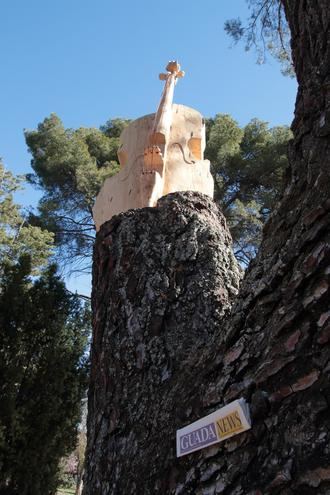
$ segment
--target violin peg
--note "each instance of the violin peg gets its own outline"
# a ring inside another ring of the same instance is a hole
[[[176,73],[180,71],[180,64],[176,61],[169,61],[169,62],[166,67],[166,70],[171,73]]]

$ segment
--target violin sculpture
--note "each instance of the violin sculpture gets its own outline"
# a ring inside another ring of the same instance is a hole
[[[172,192],[181,191],[197,191],[213,197],[214,183],[210,171],[210,161],[202,159],[205,146],[205,127],[204,120],[198,111],[183,105],[173,104],[174,88],[178,79],[184,77],[184,72],[180,70],[180,65],[175,61],[170,61],[166,68],[166,73],[160,74],[160,79],[165,81],[165,85],[158,109],[156,113],[142,117],[132,122],[125,128],[120,137],[120,146],[118,152],[120,171],[115,175],[106,179],[96,199],[93,209],[94,222],[98,231],[103,223],[115,215],[133,208],[154,207],[160,197]]]

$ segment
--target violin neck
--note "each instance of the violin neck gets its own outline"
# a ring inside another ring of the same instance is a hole
[[[176,74],[169,74],[166,80],[164,89],[155,117],[153,129],[150,138],[150,144],[155,145],[165,145],[166,142],[168,142],[172,121],[172,107],[175,83],[176,83]]]

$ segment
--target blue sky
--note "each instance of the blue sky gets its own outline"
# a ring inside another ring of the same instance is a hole
[[[32,129],[52,112],[57,113],[66,127],[99,126],[115,116],[133,118],[155,111],[163,87],[158,77],[169,59],[178,59],[186,73],[186,77],[177,84],[175,101],[196,108],[206,116],[212,116],[218,113],[230,113],[242,126],[254,117],[268,121],[271,126],[291,123],[296,91],[296,82],[281,75],[279,65],[269,56],[267,64],[260,66],[255,63],[256,57],[253,52],[246,52],[241,45],[231,47],[231,42],[223,30],[224,20],[238,16],[245,17],[248,11],[245,0],[213,0],[195,1],[181,0],[161,2],[146,0],[55,0],[0,0],[1,27],[0,36],[1,85],[0,98],[0,153],[6,166],[15,173],[30,173],[30,156],[27,152],[23,134],[23,128]],[[24,204],[34,204],[38,195],[29,189],[19,199]]]

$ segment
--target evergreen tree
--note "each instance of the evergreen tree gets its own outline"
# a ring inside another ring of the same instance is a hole
[[[233,237],[235,254],[238,260],[246,266],[255,255],[261,240],[262,227],[274,208],[282,193],[284,172],[288,164],[286,153],[288,141],[292,138],[290,128],[283,126],[269,129],[268,123],[253,118],[249,124],[241,129],[230,115],[219,114],[207,121],[207,143],[205,155],[211,162],[213,176],[215,181],[215,199],[219,204],[228,222]]]
[[[52,115],[41,123],[36,131],[26,132],[26,140],[33,157],[32,166],[36,173],[28,178],[43,190],[44,195],[40,202],[38,215],[33,216],[29,219],[36,225],[45,226],[55,234],[55,241],[60,250],[61,262],[76,261],[78,268],[90,270],[92,247],[94,240],[94,226],[92,218],[92,207],[96,196],[105,178],[118,170],[117,153],[120,133],[129,121],[117,119],[109,122],[99,130],[95,129],[65,129],[58,116]],[[291,135],[289,130],[286,126],[269,129],[267,123],[254,119],[244,128],[240,128],[230,116],[218,114],[214,118],[206,120],[207,130],[207,145],[204,156],[211,161],[216,190],[215,196],[228,220],[235,243],[236,255],[242,263],[247,264],[254,255],[259,245],[262,226],[280,195],[283,174],[287,164],[285,152],[287,143]]]
[[[44,227],[55,234],[55,242],[58,248],[59,258],[62,264],[75,262],[80,270],[86,269],[90,271],[90,259],[94,238],[95,230],[92,218],[92,208],[96,195],[105,179],[118,171],[117,152],[119,145],[119,136],[122,130],[128,122],[120,119],[107,122],[100,130],[93,128],[65,129],[61,121],[55,114],[50,114],[38,127],[36,131],[26,131],[25,135],[28,146],[33,158],[31,163],[35,173],[28,175],[28,180],[42,190],[44,194],[40,202],[38,215],[30,215],[29,220],[31,224]]]
[[[38,226],[31,226],[12,196],[22,184],[22,178],[15,177],[0,164],[0,366],[0,494],[17,495],[39,495],[53,492],[57,482],[58,465],[60,458],[74,448],[77,424],[79,420],[81,399],[86,388],[87,374],[87,364],[85,354],[90,325],[89,309],[81,304],[76,296],[69,294],[56,272],[56,267],[52,265],[45,268],[52,250],[53,234]]]
[[[257,63],[265,63],[267,50],[273,57],[279,61],[282,67],[282,74],[288,76],[294,77],[294,69],[291,55],[290,44],[290,33],[289,28],[285,14],[283,2],[276,0],[247,0],[250,11],[249,17],[244,24],[239,17],[234,19],[227,20],[224,25],[225,30],[236,43],[242,39],[245,44],[245,49],[249,50],[252,48],[257,52]]]
[[[51,253],[53,245],[53,234],[50,232],[37,226],[30,225],[22,213],[21,208],[13,201],[13,194],[22,187],[23,177],[16,177],[9,171],[5,169],[4,165],[0,162],[0,273],[5,264],[17,261],[19,256],[25,254],[30,256],[31,262],[31,268],[34,273],[43,265],[47,262],[48,258]]]
[[[0,374],[1,378],[0,401],[0,493],[14,495],[43,495],[47,493],[53,493],[57,483],[58,460],[74,448],[80,412],[80,402],[86,388],[87,374],[86,360],[84,356],[89,328],[89,311],[83,307],[76,296],[69,295],[63,283],[57,275],[54,266],[49,267],[36,281],[30,278],[31,268],[29,257],[25,255],[14,265],[6,265],[0,288]]]

